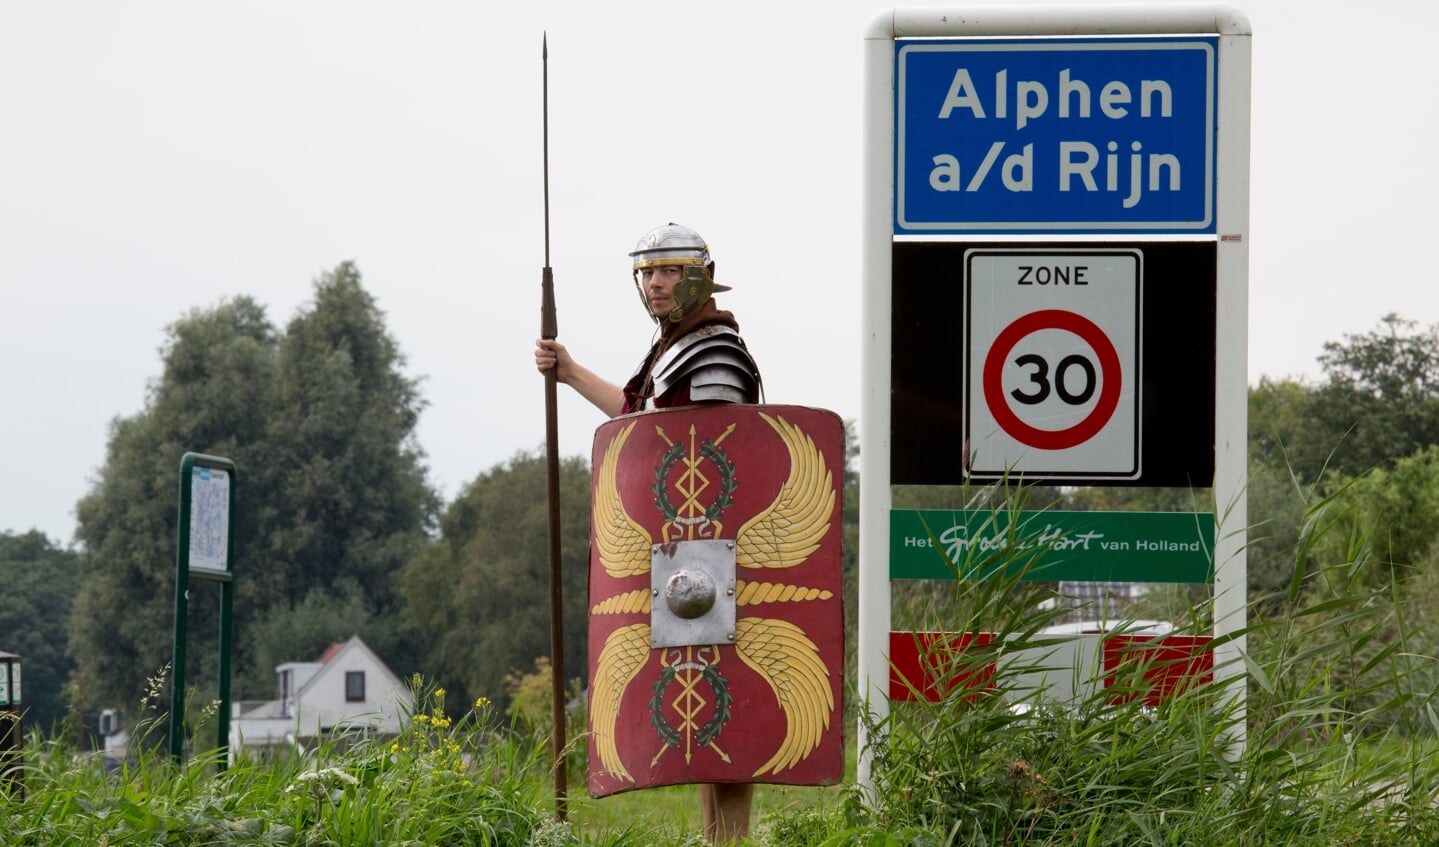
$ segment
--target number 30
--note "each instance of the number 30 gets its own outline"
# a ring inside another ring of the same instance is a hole
[[[1039,404],[1048,398],[1052,390],[1065,403],[1076,406],[1087,402],[1094,394],[1096,387],[1096,371],[1092,362],[1087,358],[1078,354],[1072,354],[1061,359],[1054,371],[1054,379],[1052,383],[1049,377],[1049,362],[1038,354],[1026,354],[1015,358],[1015,365],[1034,368],[1029,374],[1029,381],[1036,387],[1030,394],[1017,389],[1009,392],[1016,401],[1029,405]],[[1083,380],[1079,392],[1070,392],[1068,385],[1068,376],[1071,369],[1077,367],[1083,371]]]

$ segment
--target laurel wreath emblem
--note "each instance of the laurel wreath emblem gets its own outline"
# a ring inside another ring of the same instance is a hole
[[[728,692],[728,684],[715,665],[706,665],[702,672],[702,677],[710,686],[715,698],[715,708],[711,719],[700,728],[695,737],[702,747],[708,745],[721,734],[723,727],[732,717],[731,708],[735,698]],[[669,725],[663,716],[664,693],[677,674],[674,666],[665,666],[653,686],[649,704],[651,711],[651,724],[657,731],[659,738],[672,748],[677,748],[683,739],[681,733]]]
[[[738,486],[735,480],[735,466],[726,453],[711,440],[705,440],[699,451],[700,456],[711,461],[717,469],[719,476],[719,490],[715,500],[705,509],[705,519],[712,522],[718,521],[725,510],[733,504],[733,495]],[[668,477],[670,470],[686,455],[683,443],[675,442],[663,455],[660,463],[655,470],[655,481],[651,490],[655,497],[655,505],[663,514],[667,522],[675,522],[679,516],[678,509],[668,497]]]

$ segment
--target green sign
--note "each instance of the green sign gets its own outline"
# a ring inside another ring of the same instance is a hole
[[[941,510],[891,510],[890,515],[890,576],[894,579],[982,579],[1004,571],[1026,580],[1202,583],[1213,581],[1215,522],[1212,513]]]
[[[170,752],[175,761],[180,761],[184,749],[187,690],[185,686],[189,584],[191,580],[220,583],[218,654],[219,666],[215,749],[228,749],[231,705],[230,696],[234,589],[233,580],[236,465],[228,458],[188,452],[182,456],[180,470],[174,632],[171,672]],[[222,757],[216,767],[224,771],[228,761]]]

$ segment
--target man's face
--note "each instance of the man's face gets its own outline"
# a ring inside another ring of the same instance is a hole
[[[685,277],[682,266],[658,266],[641,270],[641,283],[652,315],[659,318],[667,316],[677,305],[674,296],[674,287]]]

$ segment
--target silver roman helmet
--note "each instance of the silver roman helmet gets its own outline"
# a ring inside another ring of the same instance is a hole
[[[634,250],[629,254],[633,260],[633,278],[638,293],[648,312],[648,301],[639,277],[643,269],[664,266],[679,266],[685,269],[684,279],[676,285],[674,293],[676,306],[667,317],[670,322],[678,322],[687,312],[703,304],[715,292],[729,291],[730,287],[714,283],[714,264],[704,239],[693,229],[672,222],[651,230],[641,237]]]

